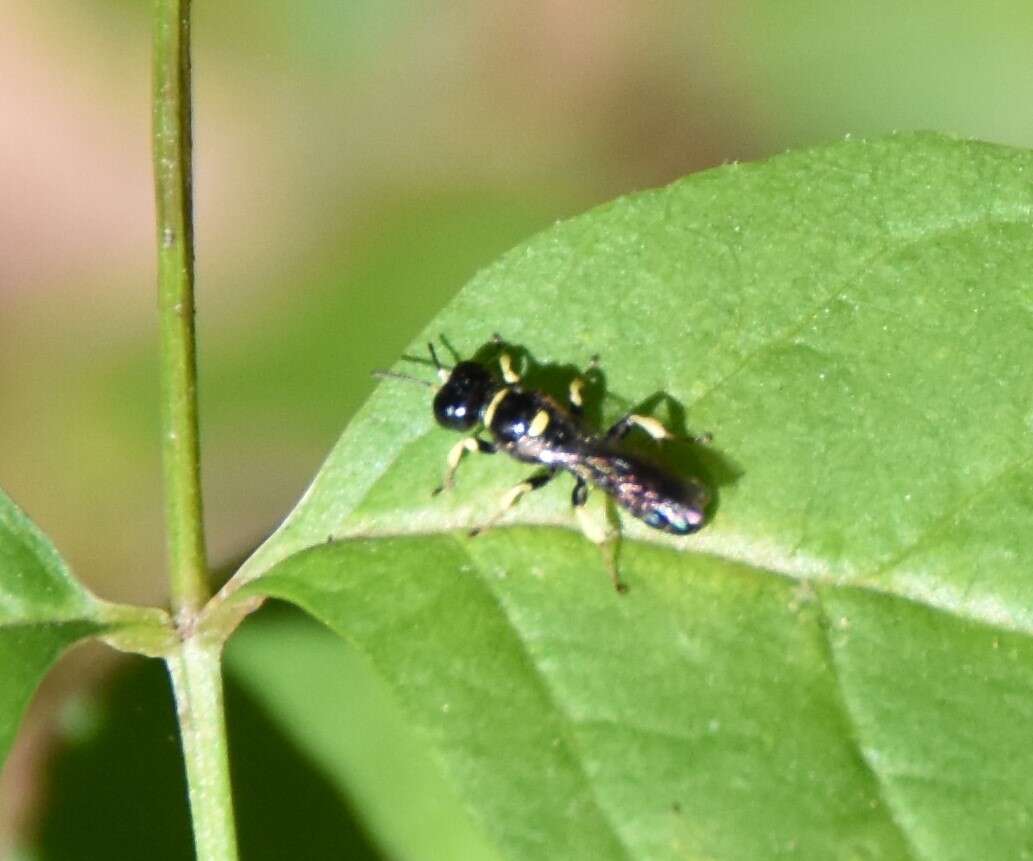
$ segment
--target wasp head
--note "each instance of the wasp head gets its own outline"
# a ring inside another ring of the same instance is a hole
[[[480,419],[480,413],[489,398],[496,384],[487,370],[480,364],[470,361],[464,361],[456,364],[434,398],[433,409],[436,421],[445,428],[458,431],[464,431],[473,428]]]

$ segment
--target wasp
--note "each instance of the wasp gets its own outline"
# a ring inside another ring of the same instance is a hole
[[[433,398],[433,417],[442,428],[469,434],[450,449],[443,482],[433,493],[451,488],[458,468],[466,453],[492,454],[501,451],[521,462],[538,465],[538,470],[503,494],[498,510],[486,524],[471,531],[473,536],[493,525],[525,495],[546,485],[561,471],[574,476],[571,504],[579,514],[586,502],[590,486],[607,493],[616,504],[651,527],[678,536],[695,532],[704,526],[709,495],[702,483],[681,477],[653,461],[627,450],[621,441],[636,427],[658,441],[676,437],[656,418],[627,412],[602,434],[586,428],[583,415],[584,376],[577,376],[570,382],[565,405],[544,392],[526,387],[499,335],[493,339],[498,348],[498,371],[494,373],[480,361],[464,360],[449,368],[440,362],[432,342],[427,346],[441,383]],[[431,386],[427,381],[391,372],[377,372],[376,376],[400,378]],[[626,591],[613,565],[610,573],[618,591]],[[587,535],[599,544],[604,540],[584,525]]]

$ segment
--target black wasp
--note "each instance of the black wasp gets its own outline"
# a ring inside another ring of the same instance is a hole
[[[498,512],[483,526],[470,532],[474,535],[490,527],[525,494],[546,485],[561,469],[574,475],[572,504],[579,513],[586,500],[590,484],[610,495],[618,505],[653,528],[678,535],[692,534],[703,526],[709,494],[701,484],[680,477],[651,461],[623,449],[619,442],[636,426],[658,441],[674,437],[657,419],[628,412],[601,435],[583,427],[583,376],[570,382],[566,407],[544,392],[524,387],[500,338],[496,337],[500,378],[478,361],[458,361],[451,369],[441,364],[432,343],[427,347],[442,384],[433,399],[433,415],[440,426],[460,432],[475,432],[454,445],[447,456],[448,468],[442,485],[434,493],[452,487],[454,475],[465,452],[495,453],[500,450],[520,461],[540,465],[540,469],[505,493]],[[378,376],[402,378],[430,385],[424,381],[391,372],[378,372]],[[581,520],[587,534],[598,543],[603,540]],[[610,569],[616,587],[624,591],[614,568]],[[478,435],[482,429],[491,436],[491,442]]]

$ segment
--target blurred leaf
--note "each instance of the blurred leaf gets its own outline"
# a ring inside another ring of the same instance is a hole
[[[315,622],[283,605],[266,609],[248,622],[231,641],[226,655],[228,675],[274,718],[281,733],[311,761],[320,763],[327,780],[339,787],[339,793],[352,802],[361,822],[378,840],[386,857],[398,860],[432,858],[474,860],[495,858],[470,825],[451,788],[443,780],[438,768],[401,718],[395,702],[361,656]],[[305,857],[330,857],[311,853]],[[332,827],[325,836],[334,836]]]
[[[338,431],[343,416],[352,414],[374,386],[368,370],[393,361],[413,330],[424,325],[457,291],[458,285],[529,232],[541,228],[562,203],[554,198],[545,202],[526,190],[521,197],[477,190],[426,192],[398,199],[369,201],[364,227],[337,237],[333,254],[266,286],[270,304],[259,318],[244,314],[228,338],[225,321],[209,322],[203,347],[206,371],[201,408],[212,433],[238,449],[240,422],[249,420],[275,430],[282,426],[280,443],[294,439],[326,440]],[[144,402],[150,376],[132,378]],[[107,393],[109,402],[124,396],[122,388],[112,387]],[[289,282],[300,281],[303,286],[286,291]],[[254,287],[249,283],[238,288],[242,295]]]
[[[1028,46],[1033,35],[1033,8],[1023,0],[1002,0],[974,16],[965,0],[918,0],[904,5],[887,0],[858,4],[840,0],[822,3],[769,1],[727,8],[725,48],[739,75],[738,92],[745,94],[744,105],[770,146],[786,146],[849,134],[881,134],[894,129],[936,128],[1013,144],[1033,142],[1033,126],[1027,111],[1014,109],[1033,95],[1033,73],[1028,62]]]
[[[1033,229],[1033,157],[1025,152],[925,135],[845,142],[752,165],[732,165],[604,207],[544,232],[475,278],[430,328],[468,355],[496,329],[528,350],[543,380],[557,380],[598,351],[606,372],[605,418],[660,391],[674,399],[668,418],[716,435],[711,452],[669,450],[674,465],[704,475],[720,496],[711,525],[692,539],[670,539],[627,517],[621,564],[630,594],[613,594],[596,549],[577,533],[562,480],[521,503],[501,527],[470,541],[464,528],[483,521],[506,486],[529,470],[504,458],[470,459],[452,496],[430,499],[453,436],[433,427],[425,390],[393,381],[381,387],[347,430],[296,511],[238,575],[249,589],[298,603],[370,656],[491,837],[511,857],[899,858],[1016,858],[1033,851],[1033,756],[1024,736],[1033,714],[1033,592],[1030,588],[1033,436]]]
[[[65,739],[48,774],[50,789],[45,814],[32,845],[32,856],[40,861],[75,859],[115,859],[126,861],[188,861],[194,857],[182,753],[166,668],[156,661],[132,661],[119,671],[100,694],[81,699],[76,710],[87,718],[76,721],[85,727]],[[348,804],[318,766],[279,728],[280,719],[237,683],[231,672],[226,678],[226,704],[235,801],[241,857],[253,861],[293,858],[306,859],[347,858],[351,861],[374,861],[381,856],[371,847]]]
[[[34,859],[88,858],[151,859],[155,861],[187,861],[193,853],[184,768],[167,672],[159,661],[128,660],[101,690],[79,696],[65,707],[64,733],[46,773],[48,796],[32,847]]]
[[[64,649],[82,637],[102,631],[105,627],[105,607],[74,579],[52,545],[10,498],[0,490],[0,668],[0,764],[6,758],[24,708],[50,665]]]

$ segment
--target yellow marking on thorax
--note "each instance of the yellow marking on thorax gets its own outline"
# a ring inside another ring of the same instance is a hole
[[[550,421],[549,413],[545,410],[540,410],[534,415],[527,432],[528,436],[533,437],[540,436],[546,429]]]
[[[486,427],[490,427],[492,423],[496,409],[509,392],[509,388],[501,388],[496,393],[490,402],[485,411],[483,419],[483,423]]]

